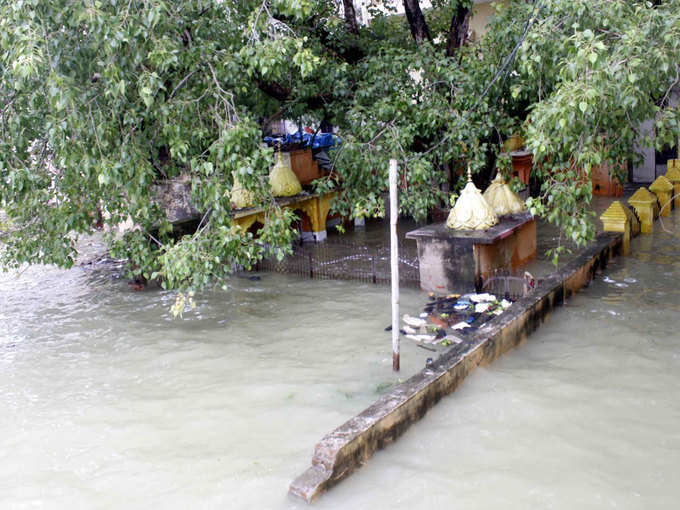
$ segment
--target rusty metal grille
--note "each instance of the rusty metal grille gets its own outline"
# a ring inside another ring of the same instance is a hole
[[[263,259],[254,268],[258,271],[294,274],[305,278],[349,280],[377,284],[389,285],[391,280],[389,245],[368,245],[347,240],[329,238],[325,242],[296,244],[292,254],[279,261],[275,259]],[[418,288],[420,284],[416,243],[399,243],[399,276],[401,286]]]
[[[533,287],[533,277],[527,273],[512,273],[506,270],[495,270],[492,276],[484,281],[483,286],[483,291],[496,295],[499,299],[502,298],[516,300],[525,296],[530,292]]]

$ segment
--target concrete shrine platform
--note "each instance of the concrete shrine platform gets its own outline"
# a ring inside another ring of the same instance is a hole
[[[503,270],[514,271],[535,258],[537,251],[537,239],[536,220],[529,212],[502,217],[499,224],[486,230],[452,230],[443,223],[428,225],[407,233],[405,238],[417,241],[420,272],[421,289],[438,294],[447,294],[473,287],[479,291],[483,286],[484,281],[492,276],[495,270]]]

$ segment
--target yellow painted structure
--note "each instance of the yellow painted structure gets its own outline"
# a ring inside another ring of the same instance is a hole
[[[659,207],[657,197],[642,186],[629,198],[628,202],[635,210],[641,224],[641,233],[645,234],[649,234],[653,232],[653,223],[658,214]]]
[[[670,166],[665,176],[671,183],[673,186],[673,205],[675,209],[680,208],[680,168],[678,168],[677,163],[672,166]],[[668,160],[671,161],[678,161],[676,160]]]
[[[619,201],[614,201],[610,206],[600,217],[603,223],[605,232],[620,232],[624,234],[623,243],[623,251],[626,256],[630,250],[630,239],[636,234],[635,230],[636,226],[639,234],[640,227],[639,223],[630,209],[629,209]]]
[[[335,192],[323,195],[300,195],[277,199],[277,203],[283,208],[294,210],[301,210],[308,218],[311,224],[312,231],[311,233],[316,241],[322,241],[326,239],[326,222],[333,198],[337,195]],[[233,215],[234,221],[243,231],[247,231],[251,226],[257,222],[264,225],[266,221],[266,210],[262,207],[254,207],[235,211]]]
[[[622,204],[624,211],[628,217],[630,223],[632,236],[635,237],[641,233],[641,224],[638,218],[634,212],[628,207]]]
[[[671,203],[671,199],[673,192],[673,183],[664,176],[660,176],[650,185],[649,190],[656,195],[661,208],[660,212],[660,216],[665,217],[670,215],[672,205]]]

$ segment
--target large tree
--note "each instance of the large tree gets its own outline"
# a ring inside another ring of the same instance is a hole
[[[304,118],[309,122],[329,121],[340,128],[343,142],[333,159],[343,187],[334,208],[354,217],[381,215],[389,157],[397,157],[402,172],[401,211],[422,218],[428,209],[449,199],[443,191],[458,167],[471,164],[475,172],[492,164],[503,137],[523,129],[537,161],[536,173],[543,186],[531,209],[561,226],[569,238],[581,244],[594,235],[587,208],[592,192],[587,175],[594,163],[634,158],[641,120],[656,119],[657,144],[672,141],[677,129],[677,110],[668,106],[672,88],[680,79],[680,0],[659,3],[621,0],[511,0],[503,4],[482,40],[472,45],[467,39],[471,0],[434,0],[426,11],[417,0],[403,0],[405,16],[392,13],[389,2],[367,1],[374,16],[369,25],[359,24],[352,0],[240,0],[236,1],[88,0],[1,0],[0,9],[0,205],[9,219],[2,225],[0,256],[5,267],[29,263],[73,264],[76,235],[93,231],[93,211],[103,207],[113,253],[130,261],[130,271],[149,277],[159,276],[168,288],[196,288],[226,278],[235,263],[247,267],[267,253],[281,253],[291,240],[291,213],[279,209],[267,191],[266,174],[273,161],[272,151],[260,143],[270,120]],[[153,192],[158,181],[180,176],[191,183],[193,205],[203,213],[195,233],[177,236]],[[229,191],[237,178],[268,210],[268,221],[256,238],[232,224]],[[119,236],[114,227],[127,219],[137,227]],[[319,180],[319,191],[337,187],[337,179]]]

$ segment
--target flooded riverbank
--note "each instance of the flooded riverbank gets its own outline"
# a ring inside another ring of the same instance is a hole
[[[325,434],[367,406],[397,378],[391,374],[390,337],[382,329],[390,322],[387,288],[348,282],[303,280],[266,273],[260,282],[237,277],[230,291],[199,295],[197,310],[178,322],[170,319],[171,294],[156,292],[131,293],[112,267],[91,270],[30,268],[19,279],[0,274],[0,464],[0,508],[249,508],[300,509],[306,505],[288,499],[286,492],[291,479],[307,467],[313,445]],[[667,224],[674,233],[634,239],[632,257],[618,260],[586,290],[573,298],[523,345],[489,367],[477,370],[456,393],[442,401],[405,435],[315,504],[321,509],[426,508],[671,508],[679,498],[680,340],[674,320],[680,305],[677,215]],[[420,369],[429,353],[404,340],[403,379]],[[418,291],[401,290],[403,312],[420,310],[425,297]]]

